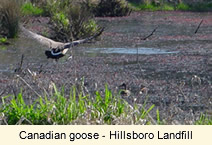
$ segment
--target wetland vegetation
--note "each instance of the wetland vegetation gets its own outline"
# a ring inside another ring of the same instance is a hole
[[[208,124],[212,125],[212,115],[211,84],[212,80],[211,71],[212,62],[211,55],[212,37],[211,2],[199,0],[196,4],[186,0],[173,1],[165,0],[116,0],[25,0],[21,1],[13,0],[0,0],[0,124]],[[19,28],[20,24],[28,29],[44,36],[60,42],[67,42],[88,37],[99,31],[101,27],[106,27],[104,33],[93,41],[73,48],[66,56],[57,61],[46,59],[44,52],[47,48],[28,38]],[[127,84],[125,88],[120,87],[123,83]],[[131,93],[122,93],[129,90]]]

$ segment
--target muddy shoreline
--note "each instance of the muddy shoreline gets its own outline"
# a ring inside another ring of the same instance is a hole
[[[105,83],[117,95],[119,91],[118,86],[125,82],[131,92],[130,96],[124,98],[131,104],[135,103],[142,104],[148,95],[148,106],[155,104],[156,106],[149,114],[156,119],[156,109],[159,109],[161,118],[165,120],[167,124],[192,124],[202,112],[212,116],[212,58],[212,17],[210,13],[172,12],[136,12],[127,17],[115,18],[97,18],[100,24],[107,27],[100,40],[95,42],[81,45],[74,48],[63,58],[56,62],[50,59],[48,60],[44,58],[40,62],[35,59],[30,60],[26,55],[20,72],[0,72],[0,93],[1,97],[9,94],[13,94],[17,95],[21,88],[25,99],[29,103],[37,98],[36,92],[42,96],[46,91],[51,97],[52,87],[52,83],[56,84],[58,88],[64,87],[68,98],[70,87],[74,85],[79,86],[83,84],[85,94],[95,94],[96,89],[104,93]],[[113,54],[91,53],[85,53],[85,51],[94,48],[101,48],[103,47],[124,48],[128,47],[135,48],[142,47],[162,49],[172,51],[179,51],[179,53],[169,54],[140,55],[130,54]],[[159,27],[154,35],[145,41],[140,39],[149,34],[157,25]],[[197,34],[193,34],[202,18],[204,21]],[[141,85],[149,89],[147,93],[139,94]],[[35,28],[37,21],[34,25],[29,24],[27,27],[34,31],[40,32]],[[43,29],[47,22],[39,24]],[[20,62],[17,62],[16,68],[18,67]]]

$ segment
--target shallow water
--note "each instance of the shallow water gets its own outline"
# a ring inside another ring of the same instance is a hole
[[[211,13],[188,13],[168,12],[156,13],[146,12],[148,13],[143,12],[141,13],[133,13],[131,17],[113,18],[97,18],[99,23],[106,27],[103,38],[95,43],[91,43],[80,45],[74,48],[72,53],[78,56],[84,55],[93,57],[94,56],[100,56],[103,54],[127,54],[134,55],[132,54],[146,55],[169,54],[180,54],[182,49],[188,47],[193,47],[193,44],[198,43],[198,45],[211,45],[212,41],[211,38],[211,34],[212,28],[210,27],[211,23]],[[20,62],[22,54],[24,54],[24,62],[31,63],[42,63],[48,61],[44,53],[48,48],[39,44],[34,40],[23,37],[21,37],[15,40],[10,40],[11,45],[5,46],[0,45],[0,72],[7,72],[15,69]],[[204,19],[204,21],[198,33],[199,34],[194,35],[194,32],[197,26],[202,19]],[[140,38],[143,38],[150,34],[157,26],[159,26],[153,36],[148,39],[144,41]],[[209,35],[205,37],[204,35]]]
[[[160,49],[150,48],[92,48],[88,50],[85,52],[90,53],[96,53],[111,54],[134,54],[132,55],[139,54],[147,55],[158,54],[165,54],[180,53],[177,51],[169,51]]]
[[[35,41],[30,39],[24,38],[19,38],[15,40],[10,40],[11,45],[6,46],[0,45],[0,72],[7,72],[14,71],[15,68],[20,64],[22,55],[24,55],[24,62],[33,63],[41,63],[46,61],[46,57],[44,53],[45,49],[49,49],[44,46],[41,45]]]

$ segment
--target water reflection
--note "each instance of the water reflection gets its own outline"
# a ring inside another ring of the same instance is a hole
[[[142,47],[138,48],[92,48],[86,51],[88,53],[98,53],[113,54],[142,54],[146,55],[157,54],[169,54],[178,53],[178,51],[169,51],[161,49],[151,48],[147,48]]]

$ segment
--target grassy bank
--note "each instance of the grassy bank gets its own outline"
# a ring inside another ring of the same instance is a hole
[[[114,96],[109,89],[105,86],[105,91],[102,96],[97,90],[95,97],[87,96],[83,96],[81,92],[80,95],[76,95],[76,87],[72,87],[69,98],[65,97],[64,88],[61,90],[59,92],[55,85],[53,85],[54,90],[54,94],[50,97],[44,96],[39,98],[31,104],[26,104],[21,93],[16,96],[7,96],[2,98],[3,105],[0,109],[0,123],[3,124],[59,124],[154,124],[154,121],[148,113],[154,108],[154,104],[148,108],[146,108],[146,102],[142,105],[136,105],[132,106],[119,96],[121,95]],[[13,97],[9,103],[4,102],[9,97]]]
[[[147,98],[143,105],[134,103],[133,106],[126,102],[119,94],[113,95],[111,91],[105,86],[105,91],[102,96],[97,90],[95,97],[88,95],[83,97],[83,92],[76,96],[76,87],[73,86],[68,97],[64,94],[64,88],[59,91],[56,87],[54,83],[53,85],[54,91],[53,95],[49,97],[45,96],[40,96],[37,100],[30,104],[26,104],[24,100],[21,91],[17,96],[11,95],[2,97],[2,105],[0,108],[0,124],[8,124],[12,125],[16,124],[22,125],[26,124],[35,125],[51,125],[78,124],[80,125],[85,124],[110,124],[108,125],[123,124],[128,125],[133,124],[142,125],[146,124],[146,125],[150,124],[165,125],[166,121],[160,119],[160,113],[158,109],[156,111],[156,120],[151,117],[149,113],[151,112],[155,105],[148,107],[146,106]],[[212,125],[212,117],[208,117],[207,115],[201,114],[198,120],[195,121],[194,124],[199,125]],[[11,97],[13,98],[10,101],[6,103],[5,99],[6,100]]]
[[[151,11],[171,11],[175,10],[182,11],[197,11],[201,12],[208,11],[212,11],[212,3],[195,3],[191,4],[181,3],[176,4],[168,3],[159,4],[151,3],[136,3],[130,2],[129,4],[134,11],[140,11],[144,10]]]

